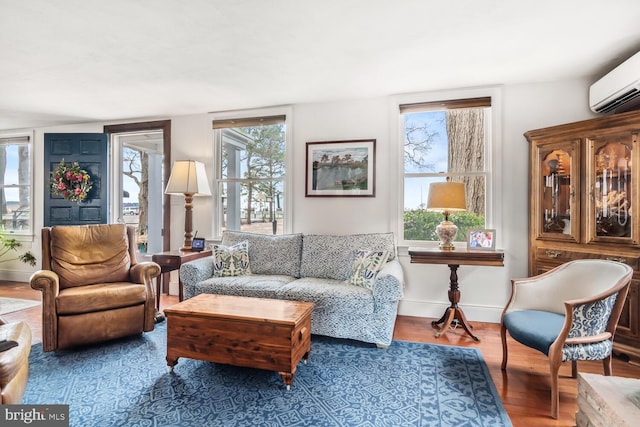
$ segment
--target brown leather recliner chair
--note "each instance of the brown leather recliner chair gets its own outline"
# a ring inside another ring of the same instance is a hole
[[[160,274],[160,266],[153,262],[137,263],[135,255],[135,228],[123,224],[45,227],[42,231],[42,270],[35,272],[30,279],[31,288],[42,291],[43,317],[42,339],[44,352],[95,343],[154,330],[155,298],[152,280]]]
[[[31,329],[25,322],[7,323],[0,317],[0,340],[13,341],[16,346],[0,352],[0,405],[20,404],[25,391],[28,379],[29,369],[29,356],[31,348]]]

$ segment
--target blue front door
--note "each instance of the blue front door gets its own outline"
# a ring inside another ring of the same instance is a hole
[[[107,224],[108,218],[108,135],[100,133],[44,133],[44,153],[45,179],[44,212],[44,226],[63,225],[99,224]],[[92,183],[92,187],[85,200],[79,203],[67,200],[61,195],[55,195],[51,190],[50,181],[52,173],[62,160],[69,165],[76,161],[81,169],[85,170],[89,176]]]

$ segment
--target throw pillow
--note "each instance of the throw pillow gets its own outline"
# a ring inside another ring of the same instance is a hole
[[[246,241],[230,246],[226,246],[217,244],[213,246],[213,255],[214,277],[221,277],[238,276],[250,274],[249,257],[248,253],[249,249],[249,243]]]
[[[364,287],[369,289],[373,289],[373,284],[378,273],[386,263],[389,256],[389,251],[365,251],[361,250],[356,252],[356,256],[352,268],[353,272],[349,282],[350,284]]]

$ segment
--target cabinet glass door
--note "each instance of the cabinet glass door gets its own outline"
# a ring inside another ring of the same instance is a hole
[[[538,188],[534,189],[533,194],[537,194],[538,199],[537,208],[537,239],[578,241],[579,235],[578,206],[576,195],[576,186],[579,175],[579,168],[577,155],[579,141],[572,141],[564,144],[546,144],[538,146],[538,159],[536,184]]]
[[[634,148],[637,143],[637,135],[629,133],[591,139],[589,144],[591,161],[589,178],[591,184],[593,201],[589,215],[589,236],[591,241],[603,241],[635,243],[635,222],[633,216],[634,208],[633,193],[634,175],[633,166]]]

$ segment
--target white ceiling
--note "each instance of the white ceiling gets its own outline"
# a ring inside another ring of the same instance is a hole
[[[640,0],[436,0],[39,0],[0,0],[0,130],[132,118],[151,118],[278,105],[375,97],[403,93],[485,85],[529,83],[601,76],[640,49]]]

